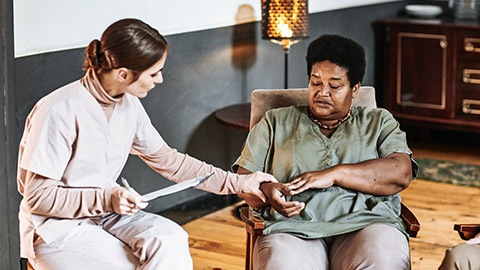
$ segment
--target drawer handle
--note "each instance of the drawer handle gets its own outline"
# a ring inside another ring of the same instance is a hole
[[[480,109],[473,109],[472,110],[472,105],[478,105],[479,108],[480,108],[480,100],[474,100],[464,99],[462,103],[462,112],[466,114],[471,114],[480,115]]]
[[[464,69],[463,72],[463,82],[465,83],[476,84],[480,84],[480,79],[478,78],[471,78],[472,75],[480,75],[480,70],[470,69]]]
[[[475,43],[479,44],[480,46],[480,39],[469,38],[465,38],[464,41],[464,50],[467,52],[480,52],[480,47],[475,47]]]
[[[443,40],[440,40],[440,47],[443,49],[447,48],[448,44],[446,40],[445,39],[441,39]]]

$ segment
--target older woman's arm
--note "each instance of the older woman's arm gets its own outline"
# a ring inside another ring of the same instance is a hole
[[[322,171],[314,171],[305,173],[294,179],[288,186],[293,190],[293,194],[297,194],[309,189],[321,189],[336,185],[353,190],[375,195],[392,195],[397,193],[408,187],[412,179],[412,173],[411,160],[409,154],[399,153],[394,153],[384,158],[374,159],[354,164],[342,164],[331,167]]]

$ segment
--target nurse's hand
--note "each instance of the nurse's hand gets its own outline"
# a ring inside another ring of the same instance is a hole
[[[279,182],[271,175],[266,173],[260,172],[256,172],[245,175],[245,179],[242,184],[241,193],[248,194],[252,195],[258,198],[265,203],[267,200],[264,193],[260,190],[260,186],[262,183],[269,182]],[[236,173],[242,174],[242,171],[239,169]]]
[[[285,194],[289,194],[290,190],[285,184],[281,183],[269,182],[271,183],[262,183],[261,189],[265,194],[268,198],[270,203],[275,210],[284,216],[288,218],[292,217],[299,214],[303,210],[305,206],[305,202],[291,201],[285,201]]]
[[[125,215],[130,216],[136,213],[140,209],[145,208],[149,203],[144,202],[144,198],[140,195],[133,189],[128,190],[123,187],[116,187],[112,189],[112,193],[111,198],[113,210],[117,213],[121,215]]]

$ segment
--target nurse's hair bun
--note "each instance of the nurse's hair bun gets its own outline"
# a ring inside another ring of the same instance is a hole
[[[168,48],[168,44],[165,38],[155,29],[149,25],[137,19],[127,18],[118,21],[109,26],[104,32],[99,40],[95,39],[87,47],[85,53],[84,69],[93,68],[98,74],[119,68],[128,68],[132,73],[134,82],[139,78],[140,74],[152,66],[165,56]]]
[[[110,61],[108,61],[108,57],[106,54],[106,52],[102,51],[102,49],[101,42],[97,39],[93,39],[87,47],[85,51],[85,55],[86,55],[85,59],[84,68],[86,70],[90,68],[92,68],[95,70],[103,69],[104,70],[111,70],[112,68],[110,64]]]

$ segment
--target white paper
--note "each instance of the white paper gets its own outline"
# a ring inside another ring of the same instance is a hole
[[[214,174],[213,172],[206,175],[181,182],[168,187],[151,192],[144,195],[145,201],[150,201],[159,197],[167,195],[181,191],[191,187],[195,187],[202,183],[202,182],[206,180]]]

